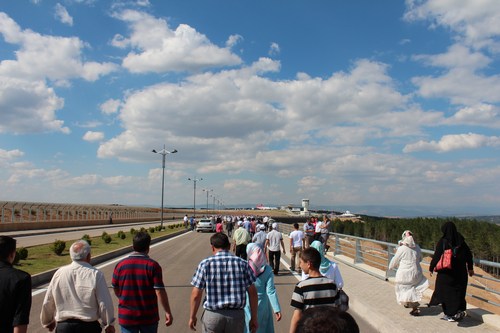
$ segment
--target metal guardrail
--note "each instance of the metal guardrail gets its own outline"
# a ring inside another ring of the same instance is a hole
[[[395,276],[395,270],[389,270],[389,264],[394,255],[398,244],[380,241],[354,236],[336,233],[330,233],[329,244],[334,257],[338,260],[352,267],[378,278],[385,280]],[[481,282],[475,283],[471,283],[469,278],[468,291],[467,296],[482,301],[495,307],[497,314],[500,310],[500,292],[496,286],[500,285],[500,280],[490,275],[480,274],[476,272],[474,276],[474,280],[481,280]],[[500,263],[478,259],[474,259],[474,264],[479,267],[483,268],[488,267],[498,272],[500,269]],[[291,225],[281,224],[280,231],[288,235],[293,229]],[[435,253],[432,250],[422,249],[423,258],[430,257]],[[424,272],[428,271],[430,260],[424,260],[420,263],[427,268]],[[351,262],[340,258],[343,256],[349,257],[353,261]],[[366,265],[376,268],[378,270],[365,269]]]

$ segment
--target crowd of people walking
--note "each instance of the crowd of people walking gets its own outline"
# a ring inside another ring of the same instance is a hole
[[[268,219],[245,217],[218,217],[216,232],[210,238],[211,255],[199,263],[192,277],[188,328],[195,331],[198,326],[198,309],[203,306],[201,321],[202,332],[274,332],[274,322],[281,321],[282,311],[274,280],[280,273],[280,254],[286,254],[286,246],[278,224]],[[57,333],[96,332],[114,333],[117,322],[122,333],[157,333],[160,320],[159,311],[160,305],[165,313],[164,324],[171,326],[174,319],[159,263],[149,257],[151,238],[149,233],[140,231],[133,236],[133,253],[116,264],[110,284],[118,301],[118,316],[116,316],[103,272],[91,265],[91,246],[84,240],[77,241],[70,246],[71,263],[58,269],[49,285],[41,308],[40,319],[44,328]],[[356,322],[339,304],[344,282],[338,265],[325,256],[328,246],[329,219],[325,217],[321,222],[313,218],[307,219],[302,228],[295,222],[288,246],[291,258],[291,271],[301,277],[289,299],[293,311],[289,333],[322,332],[319,328],[342,324],[337,332],[360,332]],[[442,226],[443,235],[439,240],[429,268],[431,274],[437,270],[436,288],[428,306],[441,305],[447,321],[460,321],[464,317],[466,308],[465,295],[468,276],[474,275],[472,254],[463,237],[451,221]],[[31,305],[31,280],[30,275],[12,267],[17,242],[9,236],[0,236],[0,332],[13,333],[26,333]],[[396,301],[411,310],[410,315],[418,316],[423,293],[430,283],[424,276],[420,264],[422,259],[420,247],[416,243],[411,231],[405,230],[389,266],[390,269],[396,269],[395,288]],[[446,253],[450,253],[451,267],[441,267]],[[185,219],[186,226],[190,226],[190,221]]]

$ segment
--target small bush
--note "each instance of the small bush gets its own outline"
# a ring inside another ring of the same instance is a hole
[[[103,240],[108,236],[109,236],[107,232],[105,231],[104,231],[101,236],[102,241]]]
[[[135,235],[137,231],[136,230],[135,228],[131,228],[130,230],[130,234],[133,235]]]
[[[155,228],[153,227],[149,227],[149,233],[154,233],[155,232]]]
[[[19,256],[19,260],[26,260],[28,256],[28,249],[23,247],[19,247],[21,248],[18,248],[16,252],[17,252]]]
[[[91,241],[92,243],[90,236],[88,234],[84,234],[81,239],[86,241],[89,245],[91,245]]]
[[[145,227],[141,227],[140,230],[140,232],[147,232],[146,228]]]
[[[162,229],[160,225],[154,227],[155,231],[161,231],[161,229]]]
[[[108,244],[112,241],[112,239],[110,235],[106,234],[106,235],[102,237],[104,238],[102,238],[105,243]]]
[[[66,247],[66,242],[61,240],[58,240],[56,239],[50,248],[56,255],[61,256]]]
[[[124,232],[120,230],[117,235],[117,237],[121,239],[125,239],[126,237],[126,236],[125,232]]]

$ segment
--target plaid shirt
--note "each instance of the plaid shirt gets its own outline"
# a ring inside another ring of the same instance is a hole
[[[205,289],[206,297],[202,307],[209,310],[234,309],[244,309],[246,301],[246,290],[255,282],[256,278],[251,269],[246,261],[225,250],[221,250],[214,255],[205,259],[200,262],[191,282],[193,286],[199,289]]]

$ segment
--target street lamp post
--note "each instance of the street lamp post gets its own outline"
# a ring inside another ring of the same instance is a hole
[[[196,219],[196,185],[198,181],[202,181],[204,179],[202,178],[197,179],[199,178],[193,177],[195,178],[188,178],[188,180],[193,181],[194,185],[193,196],[193,215]]]
[[[216,208],[215,210],[215,205],[216,195],[214,194],[210,196],[213,198],[213,209],[215,212]]]
[[[206,192],[207,199],[206,200],[206,207],[207,213],[208,215],[209,203],[208,205],[209,192],[213,191],[213,189],[204,189],[202,190]]]
[[[164,193],[164,177],[165,165],[166,155],[169,154],[177,153],[177,150],[175,149],[171,151],[166,150],[164,145],[162,150],[158,151],[157,152],[154,148],[152,151],[154,153],[163,155],[162,156],[162,185],[161,204],[161,227],[163,230],[163,213]]]

